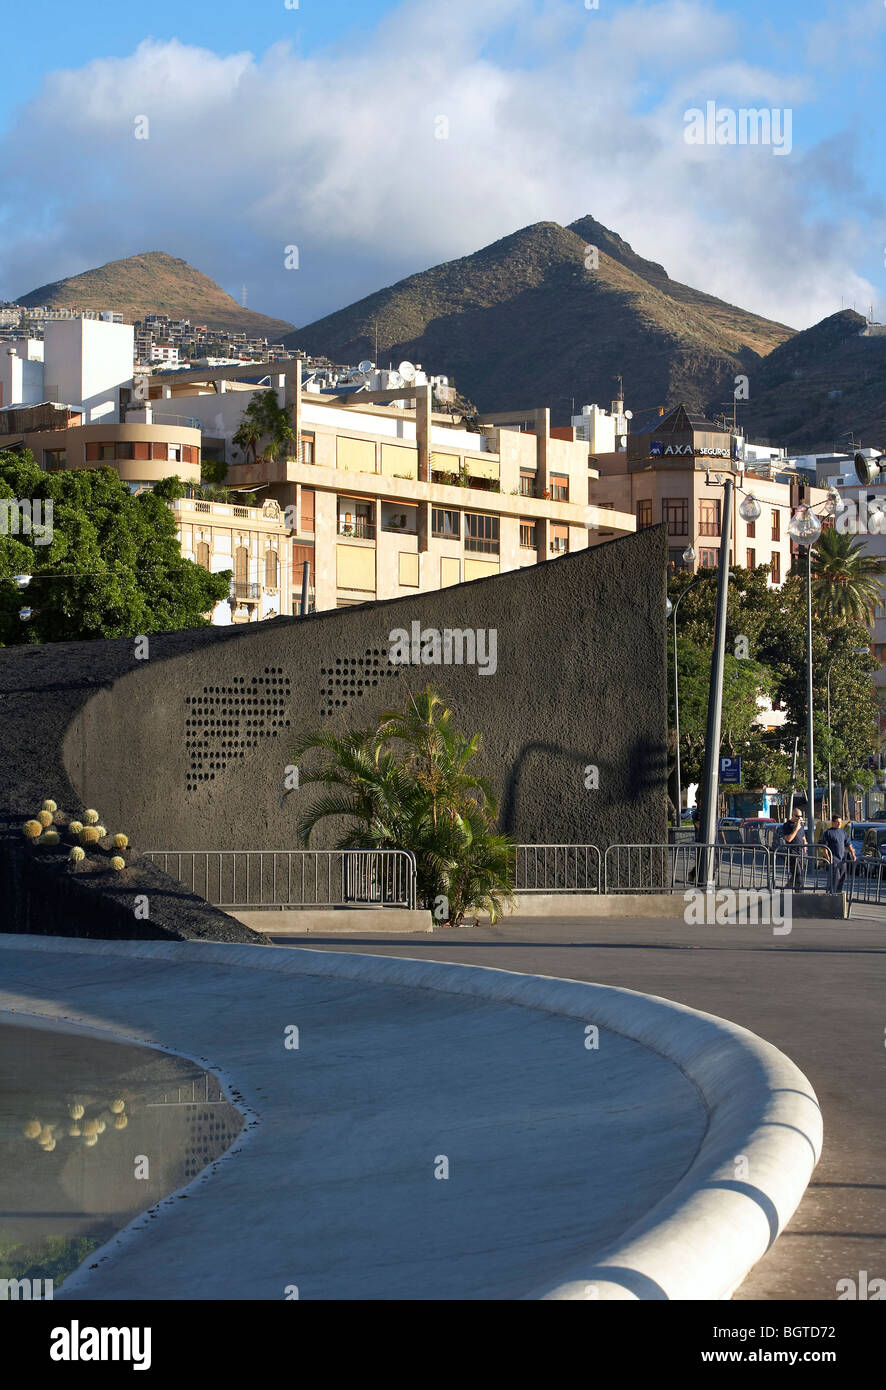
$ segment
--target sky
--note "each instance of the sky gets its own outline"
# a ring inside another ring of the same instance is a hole
[[[462,256],[531,223],[592,215],[677,279],[799,329],[849,305],[886,320],[886,151],[881,104],[886,22],[885,0],[745,0],[737,5],[704,0],[485,0],[189,0],[130,7],[42,0],[6,19],[7,58],[0,94],[0,298],[10,300],[50,281],[138,252],[162,250],[191,262],[252,308],[301,325],[430,265]],[[728,143],[742,108],[774,113],[771,144]],[[710,109],[720,125],[696,126],[686,113]]]

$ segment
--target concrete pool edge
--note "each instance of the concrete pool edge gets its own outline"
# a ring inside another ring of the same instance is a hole
[[[211,1161],[186,1183],[169,1191],[158,1201],[144,1208],[116,1231],[59,1285],[52,1302],[71,1296],[81,1296],[81,1288],[88,1287],[91,1270],[138,1239],[139,1235],[160,1212],[182,1197],[195,1196],[214,1174],[219,1165],[232,1159],[252,1136],[260,1122],[259,1115],[241,1095],[234,1080],[224,1068],[208,1064],[206,1060],[187,1050],[166,1044],[140,1034],[128,1033],[121,1029],[84,1022],[66,1015],[49,1014],[32,1010],[0,1008],[0,1023],[72,1036],[82,1036],[112,1045],[137,1047],[182,1058],[193,1063],[216,1077],[229,1104],[242,1117],[242,1128],[228,1148]],[[0,949],[10,938],[0,934]],[[22,940],[44,940],[26,937]],[[45,938],[50,941],[68,939]]]
[[[624,989],[478,967],[385,956],[343,954],[303,949],[167,942],[97,941],[15,935],[0,938],[0,949],[188,961],[457,993],[576,1018],[631,1039],[676,1064],[696,1087],[710,1114],[706,1136],[682,1180],[607,1251],[570,1265],[553,1284],[535,1290],[533,1297],[560,1299],[727,1299],[795,1212],[821,1151],[821,1115],[812,1087],[793,1062],[768,1043],[736,1025],[666,1000]],[[231,1072],[237,1063],[230,1061],[226,1072],[212,1065],[231,1095]],[[125,1040],[158,1046],[135,1036]]]

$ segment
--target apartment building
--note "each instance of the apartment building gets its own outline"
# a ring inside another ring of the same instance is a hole
[[[611,508],[604,513],[588,503],[588,445],[572,429],[552,430],[549,409],[482,417],[480,432],[467,430],[457,418],[433,411],[433,385],[396,383],[383,390],[303,392],[303,364],[297,360],[275,366],[267,385],[257,387],[236,379],[243,372],[231,367],[151,378],[151,390],[161,398],[151,404],[182,410],[204,420],[204,441],[226,448],[255,390],[273,390],[288,409],[297,441],[288,458],[230,463],[227,483],[277,501],[291,529],[293,612],[299,612],[303,566],[309,564],[316,609],[329,609],[438,588],[530,565],[635,529],[635,518]]]
[[[182,554],[214,573],[230,570],[233,576],[229,602],[218,605],[212,620],[219,625],[257,621],[292,613],[292,552],[288,527],[281,508],[272,498],[255,507],[205,501],[186,497],[172,502]]]
[[[611,507],[635,516],[638,530],[663,522],[669,529],[669,570],[714,568],[718,563],[722,534],[724,474],[741,475],[743,487],[754,494],[763,509],[757,521],[746,522],[738,512],[741,494],[736,495],[731,525],[730,563],[745,568],[769,567],[773,588],[782,585],[792,564],[792,544],[787,528],[793,511],[801,501],[816,505],[827,500],[827,490],[778,472],[779,462],[741,459],[733,433],[681,406],[629,433],[626,454],[596,455],[599,477],[591,480],[589,496],[599,507]],[[691,548],[696,558],[683,558]]]

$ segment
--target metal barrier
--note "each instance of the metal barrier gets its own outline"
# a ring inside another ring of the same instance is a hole
[[[695,844],[614,845],[607,849],[604,861],[604,893],[655,893],[682,892],[712,883],[717,887],[744,890],[765,889],[771,886],[770,852],[766,846]]]
[[[515,855],[514,890],[523,893],[585,893],[600,894],[603,890],[602,862],[600,849],[594,845],[517,845]]]
[[[850,903],[858,902],[882,906],[886,900],[886,862],[873,857],[860,859],[847,865],[847,873],[845,887],[849,895]]]
[[[191,891],[219,908],[308,907],[371,905],[416,909],[416,870],[414,853],[401,850],[208,850],[204,851],[146,851],[144,856]]]
[[[806,853],[794,851],[789,848],[779,848],[771,851],[772,869],[772,889],[777,890],[789,889],[806,892],[830,892],[832,880],[830,861],[826,851],[820,846],[810,846]]]

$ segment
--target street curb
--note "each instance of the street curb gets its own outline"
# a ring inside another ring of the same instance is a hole
[[[572,1017],[639,1042],[678,1066],[697,1088],[709,1115],[707,1132],[689,1168],[671,1192],[603,1252],[575,1260],[555,1281],[537,1289],[532,1298],[626,1300],[716,1300],[728,1298],[774,1241],[799,1204],[821,1151],[821,1112],[811,1084],[790,1059],[756,1035],[732,1023],[667,1000],[625,989],[479,967],[386,956],[194,942],[93,941],[17,935],[0,936],[0,949],[206,962],[285,974],[323,976],[466,995]],[[236,1059],[227,1059],[226,1071],[236,1073]]]

